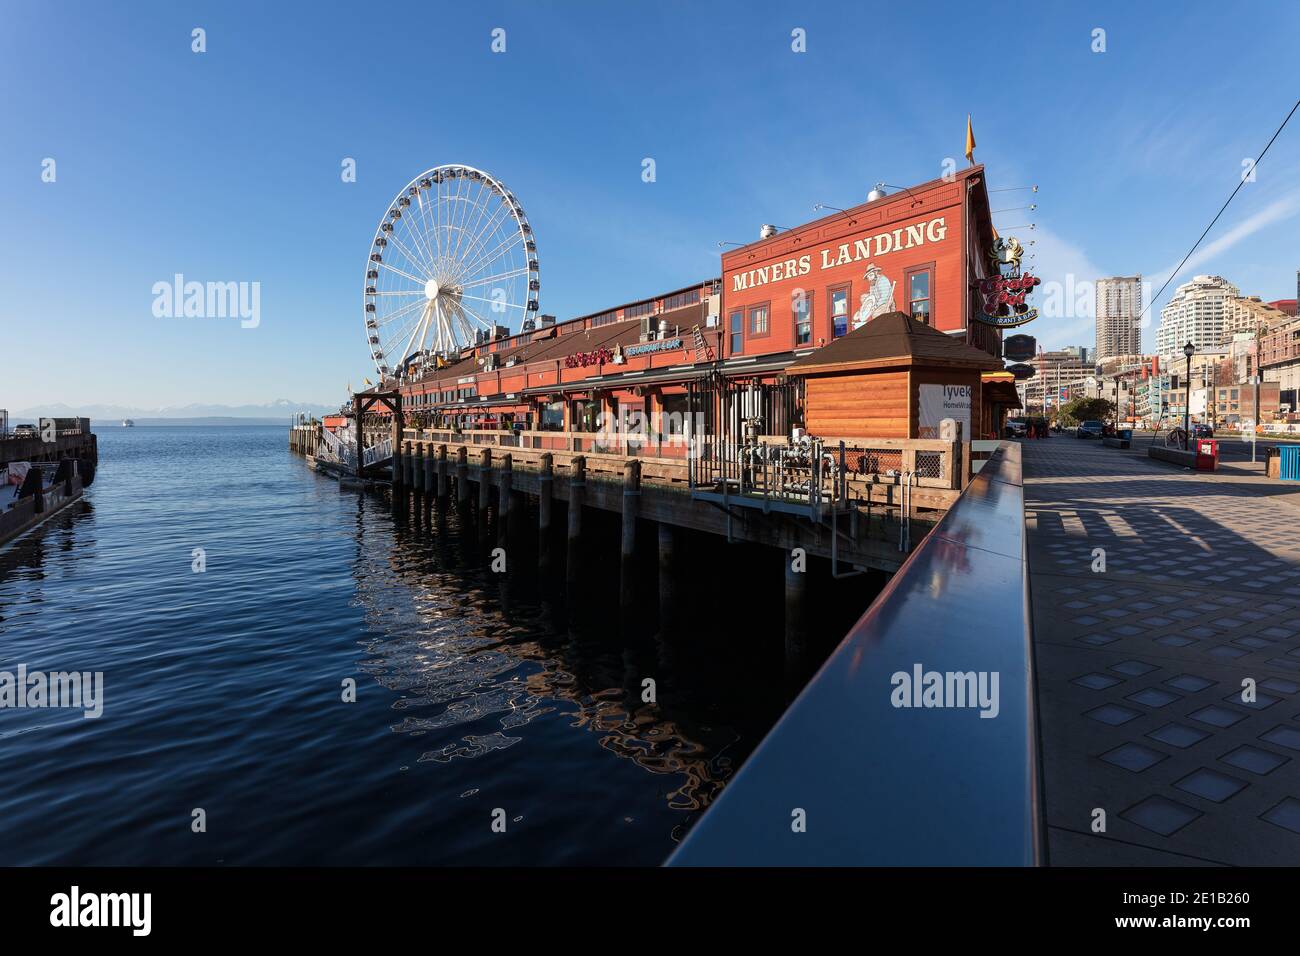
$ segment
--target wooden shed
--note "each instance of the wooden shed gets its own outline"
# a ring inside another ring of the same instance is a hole
[[[948,417],[962,422],[964,439],[979,438],[996,426],[983,400],[981,373],[1003,369],[1002,360],[898,311],[880,316],[834,342],[790,364],[785,373],[805,379],[805,422],[808,432],[819,437],[854,438],[937,438],[939,422]]]

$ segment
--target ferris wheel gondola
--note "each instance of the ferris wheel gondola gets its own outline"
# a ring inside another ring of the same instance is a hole
[[[444,165],[426,171],[406,185],[389,205],[374,234],[367,261],[363,297],[366,340],[380,377],[389,378],[455,354],[467,347],[533,324],[539,307],[540,276],[535,237],[520,202],[499,180],[480,170],[462,165]]]

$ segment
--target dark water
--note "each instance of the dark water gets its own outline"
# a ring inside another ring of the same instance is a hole
[[[84,503],[0,553],[0,669],[104,671],[104,714],[96,721],[71,710],[0,710],[0,864],[579,864],[658,864],[779,715],[783,704],[780,558],[776,553],[683,534],[678,541],[679,620],[668,634],[657,625],[654,549],[648,547],[640,577],[649,605],[619,623],[617,518],[588,510],[588,545],[581,586],[566,608],[555,582],[538,574],[535,515],[514,520],[504,576],[483,566],[498,531],[455,514],[394,513],[387,495],[346,493],[287,452],[285,428],[100,428],[100,469]],[[826,635],[837,637],[870,600],[861,579],[826,605]],[[194,809],[206,811],[206,833],[191,832]],[[644,679],[656,681],[656,703],[642,702]],[[343,681],[356,680],[357,701],[343,702]],[[191,569],[195,547],[206,551],[206,571]],[[508,820],[505,834],[490,826],[498,807]]]

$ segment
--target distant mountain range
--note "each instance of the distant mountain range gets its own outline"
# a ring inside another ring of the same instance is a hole
[[[89,417],[93,422],[110,422],[117,424],[123,419],[130,419],[139,424],[159,423],[200,424],[209,419],[212,424],[256,423],[268,420],[275,423],[287,422],[297,413],[303,412],[318,416],[338,412],[338,405],[323,405],[279,399],[265,404],[247,405],[194,404],[156,408],[101,404],[75,406],[59,403],[9,411],[11,424],[46,417]]]

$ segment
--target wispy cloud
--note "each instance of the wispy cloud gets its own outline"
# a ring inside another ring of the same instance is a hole
[[[1055,348],[1078,344],[1091,345],[1095,338],[1095,314],[1092,287],[1097,278],[1111,274],[1094,263],[1080,246],[1040,226],[1032,233],[1034,258],[1029,265],[1031,271],[1041,279],[1043,284],[1035,297],[1038,301],[1041,314],[1035,334],[1046,348]]]
[[[1193,273],[1197,267],[1219,255],[1268,226],[1288,219],[1300,212],[1300,185],[1274,200],[1262,209],[1252,214],[1223,234],[1198,248],[1174,277],[1177,264],[1171,264],[1153,275],[1152,280],[1158,288],[1172,277],[1176,278]]]

